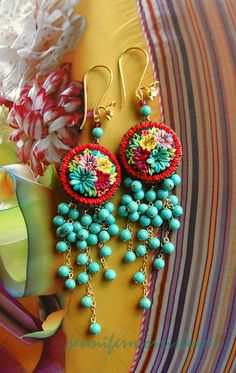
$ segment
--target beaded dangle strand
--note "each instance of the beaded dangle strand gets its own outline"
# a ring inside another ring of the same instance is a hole
[[[80,145],[70,151],[62,161],[60,171],[60,179],[65,192],[73,199],[69,203],[63,202],[58,205],[58,214],[52,219],[56,229],[56,234],[60,239],[56,245],[57,252],[65,255],[65,264],[58,268],[58,275],[65,279],[65,289],[72,290],[78,285],[86,285],[86,293],[80,301],[81,307],[91,308],[91,315],[89,329],[90,334],[99,334],[102,326],[96,321],[96,301],[92,286],[92,278],[99,270],[102,265],[104,272],[104,279],[108,281],[115,279],[117,273],[108,267],[106,259],[111,255],[112,251],[108,243],[111,237],[119,234],[119,228],[115,222],[114,204],[108,200],[113,196],[120,183],[120,167],[117,159],[110,151],[99,144],[99,140],[102,136],[101,119],[102,113],[109,121],[113,114],[112,110],[113,102],[105,106],[97,106],[94,110],[94,126],[92,133],[95,143]],[[104,68],[110,72],[110,82],[107,89],[100,102],[102,101],[113,80],[113,75],[110,69],[102,65],[93,67],[84,75],[85,114],[87,110],[87,98],[86,85],[88,72],[96,68]],[[93,259],[94,245],[98,250],[99,262]],[[79,252],[76,256],[75,263],[71,253],[73,248]],[[85,123],[86,116],[80,128],[82,129]],[[78,266],[79,270],[75,269],[74,263]]]

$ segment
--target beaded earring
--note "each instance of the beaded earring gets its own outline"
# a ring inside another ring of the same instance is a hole
[[[148,310],[151,306],[151,301],[148,297],[148,288],[147,267],[149,255],[153,258],[152,266],[159,271],[165,267],[164,255],[174,252],[175,248],[170,239],[171,231],[179,230],[180,224],[178,218],[183,214],[183,210],[179,203],[177,196],[173,194],[174,187],[181,183],[181,178],[175,172],[180,162],[182,154],[180,141],[174,131],[165,124],[152,121],[148,118],[152,111],[145,100],[153,100],[158,94],[159,82],[155,82],[147,87],[141,87],[142,82],[149,63],[149,56],[144,49],[133,47],[123,52],[119,59],[119,72],[121,80],[123,97],[122,107],[126,98],[126,93],[122,68],[122,57],[131,50],[137,50],[143,52],[146,58],[146,64],[136,92],[140,113],[145,117],[144,121],[129,129],[122,139],[120,147],[120,160],[124,170],[128,176],[124,180],[124,184],[130,191],[122,196],[117,215],[126,219],[126,228],[121,231],[120,239],[127,242],[127,251],[124,256],[124,262],[134,262],[139,256],[143,260],[139,270],[134,274],[133,281],[143,286],[143,295],[139,303],[140,308]],[[134,237],[134,229],[138,231]]]
[[[65,278],[65,289],[72,290],[78,285],[86,284],[87,288],[86,294],[81,298],[81,306],[91,309],[92,314],[89,329],[90,334],[99,334],[102,326],[96,321],[96,303],[91,280],[93,275],[99,271],[100,265],[97,261],[92,259],[92,246],[96,246],[99,250],[99,258],[104,271],[104,280],[114,280],[117,274],[113,269],[109,269],[105,259],[111,255],[111,249],[107,244],[111,236],[119,234],[119,228],[115,223],[115,217],[113,216],[114,206],[109,200],[114,194],[120,183],[120,167],[117,158],[106,148],[99,144],[99,140],[102,136],[101,119],[105,116],[109,121],[113,115],[112,107],[116,102],[112,102],[105,106],[100,106],[113,81],[113,73],[109,68],[103,65],[97,65],[88,70],[84,77],[84,87],[85,109],[84,119],[80,129],[84,127],[86,121],[87,105],[87,76],[93,69],[104,68],[110,73],[110,80],[107,88],[97,107],[93,110],[94,126],[91,133],[94,138],[93,143],[79,145],[67,153],[61,163],[60,172],[60,180],[63,188],[71,199],[71,203],[63,202],[58,205],[58,215],[54,217],[53,222],[56,227],[56,235],[61,239],[56,245],[57,253],[65,253],[65,264],[58,268],[58,276]],[[78,265],[79,271],[75,269],[72,257],[72,246],[79,252],[74,262]]]

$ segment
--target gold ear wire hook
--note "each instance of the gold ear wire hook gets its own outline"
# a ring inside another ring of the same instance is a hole
[[[86,122],[87,114],[88,103],[87,100],[87,81],[89,73],[93,70],[100,68],[102,68],[108,71],[110,75],[110,80],[108,85],[104,93],[99,102],[95,108],[93,112],[94,119],[95,121],[99,119],[101,115],[101,111],[104,110],[106,114],[106,118],[110,120],[113,115],[113,113],[110,108],[110,107],[115,105],[115,102],[113,101],[104,107],[105,106],[101,106],[101,104],[111,86],[113,79],[113,73],[110,68],[104,65],[95,65],[90,68],[85,74],[83,79],[84,87],[84,115],[82,123],[80,127],[80,130],[82,130]]]
[[[138,47],[131,47],[129,48],[123,52],[119,58],[118,62],[120,79],[121,79],[122,91],[122,98],[121,107],[123,107],[126,100],[126,91],[124,81],[124,77],[122,67],[122,59],[125,54],[132,50],[135,50],[140,51],[145,55],[146,59],[146,63],[141,77],[137,88],[135,92],[137,98],[141,100],[143,98],[142,89],[140,88],[144,78],[145,74],[147,70],[150,59],[148,54],[145,49]]]

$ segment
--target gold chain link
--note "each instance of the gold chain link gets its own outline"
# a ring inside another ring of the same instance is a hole
[[[66,253],[66,259],[65,264],[69,269],[69,274],[68,276],[71,280],[74,277],[73,268],[71,260],[71,253],[72,251],[71,246],[69,246]]]
[[[95,322],[96,322],[96,302],[95,295],[92,288],[91,277],[88,272],[88,267],[89,265],[92,261],[90,249],[89,245],[86,250],[86,253],[88,257],[88,261],[86,265],[86,272],[89,276],[89,280],[87,284],[87,287],[86,292],[87,290],[87,295],[91,297],[93,302],[91,308],[91,319],[90,319],[92,323]]]
[[[152,239],[153,233],[153,226],[149,226],[148,228],[147,226],[147,230],[149,234],[148,238],[145,242],[146,249],[147,249],[146,253],[143,258],[143,261],[142,266],[140,271],[144,274],[145,278],[143,284],[143,291],[144,297],[147,297],[148,295],[148,285],[149,285],[147,277],[147,263],[149,255],[149,249],[148,242],[151,237]]]

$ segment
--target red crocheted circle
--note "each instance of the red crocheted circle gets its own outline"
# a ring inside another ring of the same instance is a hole
[[[173,130],[169,128],[166,124],[162,123],[153,122],[149,121],[150,122],[145,122],[141,123],[136,126],[131,128],[124,136],[121,143],[120,150],[120,156],[121,162],[126,172],[133,177],[142,181],[153,183],[154,182],[158,182],[162,180],[167,178],[174,173],[181,160],[182,154],[182,150],[180,142],[177,136]],[[127,156],[127,151],[130,147],[130,141],[135,133],[140,133],[140,130],[148,130],[155,127],[161,130],[165,130],[169,134],[171,134],[174,142],[174,148],[176,149],[174,157],[169,163],[169,166],[164,170],[157,173],[153,175],[149,175],[143,172],[139,172],[131,163],[128,163],[129,159]]]
[[[119,163],[116,157],[106,148],[100,145],[96,144],[83,144],[85,145],[80,145],[76,147],[69,152],[67,154],[64,158],[61,164],[60,175],[60,180],[63,187],[67,194],[75,200],[81,204],[86,205],[98,205],[103,203],[110,199],[114,194],[120,184],[121,178],[121,171]],[[93,197],[83,196],[75,191],[70,184],[69,171],[68,167],[70,162],[74,159],[75,156],[82,153],[85,149],[93,150],[97,150],[104,155],[108,157],[111,163],[115,166],[117,175],[115,177],[115,183],[111,184],[107,193],[99,197]]]

